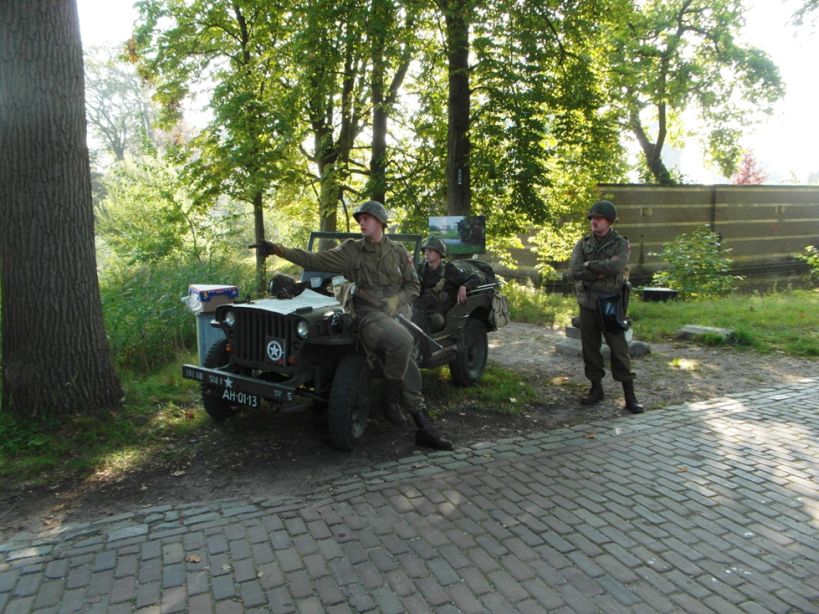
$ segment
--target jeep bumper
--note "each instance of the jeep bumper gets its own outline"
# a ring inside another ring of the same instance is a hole
[[[282,384],[264,381],[255,378],[185,363],[182,367],[182,374],[184,378],[195,380],[221,391],[222,398],[243,405],[257,406],[250,397],[254,396],[281,402],[291,401],[295,399],[296,393],[296,388]]]

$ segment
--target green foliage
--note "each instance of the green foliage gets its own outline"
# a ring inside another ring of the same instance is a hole
[[[655,273],[652,279],[653,284],[665,287],[671,287],[679,292],[680,298],[689,299],[716,296],[731,292],[741,277],[731,274],[732,260],[727,254],[731,251],[722,247],[719,237],[705,226],[689,234],[681,234],[670,243],[665,244],[661,255],[668,265],[667,269]]]
[[[555,293],[548,293],[542,289],[536,288],[528,279],[525,283],[511,281],[504,284],[502,291],[507,298],[509,304],[511,317],[515,320],[554,327],[565,326],[570,323],[572,316],[576,314],[578,309],[576,299],[572,296],[563,295]]]
[[[252,275],[247,263],[235,264],[225,261],[202,262],[198,261],[177,262],[166,260],[147,266],[110,267],[101,277],[101,294],[104,317],[115,365],[119,368],[145,373],[165,364],[181,351],[196,348],[195,317],[187,309],[180,298],[186,297],[190,283],[235,285],[245,294],[253,288]]]
[[[613,14],[610,63],[612,103],[620,109],[623,127],[634,134],[643,151],[646,165],[655,181],[659,183],[674,182],[660,159],[666,139],[682,132],[679,120],[687,109],[695,110],[706,129],[702,133],[710,158],[727,177],[733,173],[742,153],[738,143],[742,128],[764,113],[769,113],[774,102],[781,98],[784,92],[778,68],[763,51],[743,44],[740,37],[744,8],[741,0],[673,0],[642,2],[624,0]]]
[[[472,51],[476,59],[470,69],[471,110],[470,117],[470,170],[472,213],[487,215],[487,244],[490,252],[507,266],[514,267],[509,250],[523,247],[517,235],[538,227],[537,246],[545,263],[565,259],[565,222],[576,219],[592,199],[597,182],[623,179],[616,117],[601,90],[605,70],[602,44],[599,2],[579,2],[569,12],[557,4],[504,2],[473,4]],[[413,133],[401,141],[392,158],[401,181],[392,185],[391,203],[407,213],[407,226],[423,232],[427,216],[446,214],[445,160],[447,155],[447,68],[437,40],[421,28],[418,45],[419,57],[407,85],[408,95],[418,102],[417,111],[399,117]]]
[[[813,245],[809,245],[804,248],[804,253],[796,255],[796,258],[805,262],[810,268],[811,279],[817,284],[819,284],[819,250]]]
[[[160,156],[146,156],[128,158],[112,167],[102,181],[106,194],[98,208],[97,219],[98,237],[117,259],[134,265],[151,264],[170,258],[193,259],[209,259],[225,253],[228,249],[251,243],[252,233],[248,232],[249,207],[223,198],[208,209],[195,207],[188,186],[175,167]],[[103,264],[108,260],[103,252]]]
[[[180,255],[185,245],[196,245],[196,236],[189,222],[190,203],[183,190],[178,188],[175,174],[172,168],[160,159],[151,157],[143,157],[138,159],[128,159],[117,165],[105,180],[106,195],[100,205],[97,217],[97,230],[100,236],[118,257],[128,262],[152,263],[171,256]]]
[[[303,190],[301,204],[313,218],[318,202],[322,229],[350,202],[385,184],[387,204],[404,230],[426,231],[427,216],[446,213],[446,175],[448,106],[446,44],[440,31],[443,17],[456,3],[375,2],[367,5],[350,1],[295,2],[285,7],[269,3],[250,12],[244,4],[205,0],[180,3],[167,0],[143,0],[134,54],[143,72],[153,80],[168,117],[177,115],[182,103],[199,82],[207,81],[215,121],[192,141],[182,140],[179,151],[194,204],[210,203],[218,194],[265,204],[265,216],[282,202],[277,193]],[[545,273],[565,246],[564,223],[578,217],[596,183],[623,178],[617,111],[607,98],[608,16],[616,2],[584,1],[564,6],[503,0],[497,3],[463,3],[472,33],[470,140],[471,213],[488,215],[488,250],[511,267],[510,250],[520,246],[517,235],[534,227],[541,229],[537,242]],[[375,110],[389,114],[386,179],[368,176],[373,145],[366,129]],[[383,84],[383,103],[374,99],[377,82]]]

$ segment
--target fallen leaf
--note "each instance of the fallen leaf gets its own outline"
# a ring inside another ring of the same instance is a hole
[[[688,468],[684,466],[680,466],[679,468],[678,466],[678,471],[682,473],[687,472],[688,470]]]
[[[589,439],[596,439],[596,433],[588,433],[584,435],[584,438]]]
[[[187,562],[194,563],[198,563],[201,561],[201,557],[197,555],[189,555],[185,557],[185,561]]]

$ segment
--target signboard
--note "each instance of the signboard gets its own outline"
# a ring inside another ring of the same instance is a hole
[[[448,254],[453,255],[463,254],[468,255],[486,253],[485,242],[486,233],[485,216],[430,216],[429,221],[429,230],[430,236],[442,239],[447,246]]]

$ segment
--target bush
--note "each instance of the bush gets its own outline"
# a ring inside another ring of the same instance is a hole
[[[196,333],[195,318],[181,301],[191,283],[237,285],[241,291],[247,292],[253,288],[253,270],[249,267],[226,262],[184,262],[165,261],[149,266],[136,266],[108,269],[101,278],[101,295],[104,318],[115,365],[119,368],[129,369],[145,373],[164,365],[175,357],[178,352],[196,349]]]
[[[819,284],[819,250],[813,245],[809,245],[805,247],[803,254],[798,254],[796,258],[807,263],[810,268],[810,273],[812,281],[816,284]]]
[[[737,283],[743,277],[730,274],[732,259],[726,255],[731,251],[722,247],[719,237],[707,228],[701,228],[689,234],[683,234],[664,246],[661,256],[670,266],[666,269],[655,273],[652,279],[652,284],[672,288],[678,291],[682,299],[700,298],[724,295],[732,291]]]
[[[564,326],[570,323],[572,315],[576,314],[578,309],[575,297],[556,294],[549,294],[541,289],[535,288],[530,280],[523,283],[511,281],[504,284],[502,290],[508,301],[510,309],[510,315],[513,320],[550,326]]]

